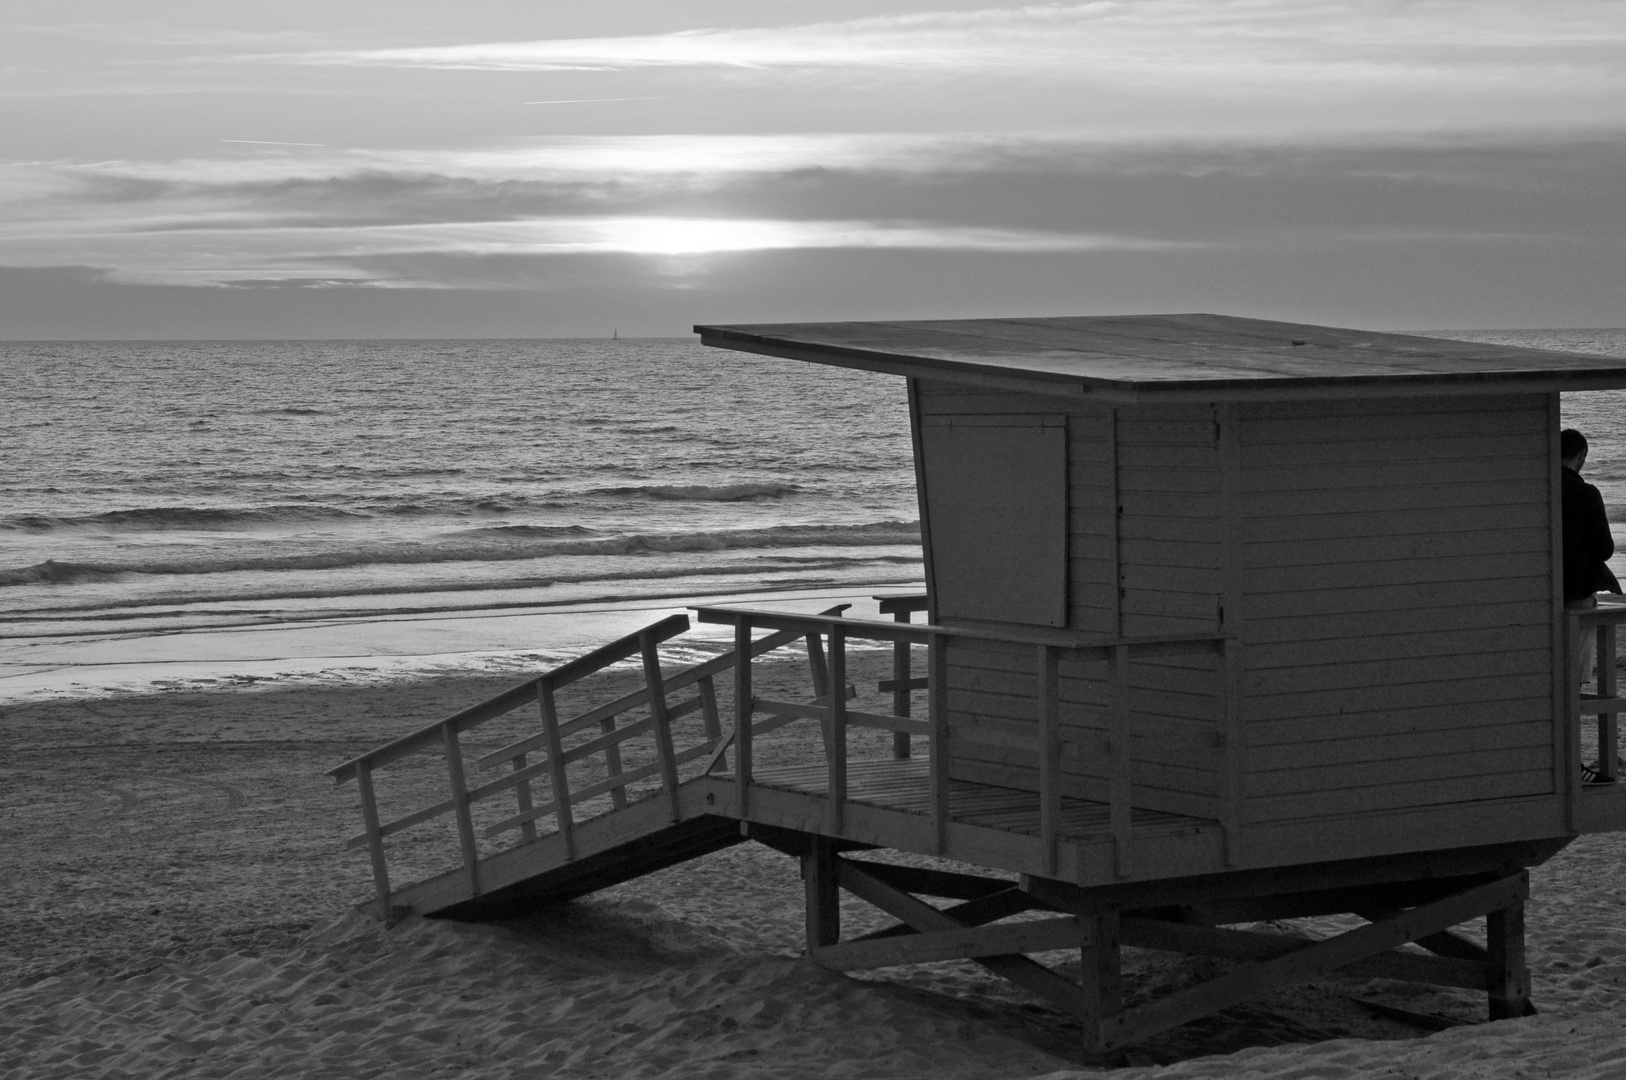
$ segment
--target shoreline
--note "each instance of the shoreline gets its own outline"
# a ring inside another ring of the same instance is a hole
[[[514,676],[441,676],[382,686],[199,690],[1,705],[9,863],[0,894],[0,1071],[22,1077],[323,1075],[415,1077],[458,1066],[474,1075],[683,1076],[937,1075],[951,1080],[1042,1075],[1090,1066],[1129,1065],[1123,1077],[1391,1076],[1402,1061],[1415,1063],[1412,1075],[1446,1075],[1470,1057],[1487,1078],[1561,1059],[1574,1076],[1602,1076],[1626,1054],[1626,924],[1626,836],[1587,836],[1533,872],[1528,936],[1538,1018],[1462,1027],[1436,1035],[1374,1017],[1351,1000],[1360,995],[1462,1020],[1483,1016],[1484,995],[1328,980],[1223,1013],[1104,1062],[1081,1057],[1069,1021],[965,963],[883,970],[861,978],[832,977],[801,960],[801,885],[793,861],[747,843],[512,923],[469,926],[414,919],[388,932],[351,909],[372,891],[365,853],[341,847],[358,826],[354,787],[336,788],[321,774],[342,760],[514,685]],[[1126,977],[1140,993],[1214,974],[1214,964],[1140,951],[1126,958]],[[758,667],[763,687],[800,694],[806,670],[792,657]],[[872,690],[889,657],[855,653],[851,680]],[[851,900],[850,925],[859,932],[878,916]],[[611,672],[609,682],[636,683],[636,672]]]
[[[124,630],[55,638],[14,634],[0,641],[0,708],[50,700],[99,699],[139,694],[248,689],[378,687],[443,678],[492,677],[516,681],[671,614],[688,613],[693,605],[771,606],[783,610],[816,611],[838,602],[850,603],[861,617],[880,618],[872,595],[924,592],[919,579],[888,577],[884,580],[811,584],[708,593],[676,586],[652,595],[486,607],[406,616],[373,615],[216,628]],[[731,647],[728,629],[698,623],[668,647],[710,657]]]

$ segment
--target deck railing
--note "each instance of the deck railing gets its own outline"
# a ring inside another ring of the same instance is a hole
[[[1596,629],[1595,659],[1597,671],[1595,694],[1581,694],[1578,682],[1571,689],[1571,707],[1575,720],[1571,731],[1578,731],[1583,717],[1596,715],[1597,735],[1597,771],[1601,779],[1612,781],[1620,779],[1618,756],[1618,715],[1626,710],[1626,699],[1619,696],[1617,665],[1617,628],[1626,621],[1626,604],[1611,604],[1587,611],[1571,612],[1569,629],[1572,648],[1578,649],[1582,629]],[[1565,676],[1574,683],[1572,671]]]
[[[930,811],[938,853],[947,851],[950,816],[947,648],[949,641],[975,641],[1032,647],[1034,659],[1040,841],[1046,873],[1056,872],[1062,830],[1063,757],[1102,756],[1106,762],[1109,823],[1120,876],[1128,876],[1133,796],[1131,743],[1136,728],[1129,674],[1132,659],[1217,653],[1221,720],[1209,743],[1219,754],[1220,793],[1215,813],[1226,835],[1226,862],[1234,866],[1241,807],[1240,716],[1227,636],[1210,634],[1088,640],[1073,632],[989,631],[905,622],[914,598],[901,598],[891,609],[895,623],[749,609],[696,607],[700,622],[734,625],[737,655],[746,655],[755,630],[793,633],[829,643],[829,677],[839,685],[845,679],[848,640],[888,641],[894,645],[894,679],[880,685],[898,694],[919,687],[909,674],[909,646],[926,645],[928,655],[929,720],[853,711],[839,695],[818,706],[798,706],[758,698],[753,692],[749,661],[736,674],[735,730],[737,799],[741,814],[748,813],[753,764],[751,715],[758,710],[814,718],[823,725],[828,783],[825,828],[840,833],[847,796],[847,728],[856,723],[928,739]],[[1106,734],[1063,733],[1059,670],[1061,660],[1107,662]]]
[[[999,633],[912,623],[908,615],[925,607],[917,596],[881,600],[893,623],[845,618],[845,604],[814,615],[732,608],[696,608],[702,622],[733,624],[735,649],[669,676],[662,671],[659,646],[690,628],[687,615],[673,615],[328,771],[337,783],[357,782],[364,828],[346,846],[368,850],[381,914],[390,915],[391,879],[385,840],[418,826],[451,816],[470,895],[480,894],[480,841],[518,832],[521,844],[539,839],[538,825],[548,818],[567,859],[576,857],[574,830],[583,819],[627,806],[633,799],[666,798],[674,821],[680,818],[679,786],[687,779],[727,769],[732,751],[738,815],[749,817],[755,741],[797,720],[819,723],[827,771],[826,830],[841,834],[848,800],[848,732],[863,727],[894,734],[893,756],[909,757],[913,738],[925,738],[931,814],[938,851],[945,851],[950,814],[945,748],[948,744],[946,643],[955,639],[1031,647],[1035,662],[1040,831],[1046,871],[1055,872],[1061,835],[1063,760],[1093,753],[1106,760],[1108,815],[1121,873],[1128,864],[1132,798],[1130,659],[1218,652],[1221,658],[1220,685],[1226,687],[1226,638],[1207,635],[1089,641],[1061,632]],[[1058,666],[1063,660],[1106,660],[1110,693],[1106,737],[1063,731]],[[445,769],[443,796],[385,821],[374,779],[377,771],[426,753],[440,756]],[[801,702],[760,697],[753,686],[752,659],[804,642],[812,700]],[[894,675],[876,688],[892,695],[890,714],[850,707],[857,691],[848,681],[850,642],[891,643]],[[635,657],[643,669],[642,687],[568,718],[562,717],[557,696],[563,688]],[[463,738],[468,732],[535,704],[540,724],[474,759],[474,770],[508,769],[486,782],[471,783]],[[1212,744],[1225,758],[1218,816],[1231,840],[1238,824],[1240,793],[1234,701],[1227,695],[1224,717]],[[732,671],[735,694],[731,721],[725,729],[715,678]],[[912,716],[910,694],[927,689],[931,701],[926,720]],[[928,675],[914,676],[910,654],[913,646],[926,646]],[[512,797],[511,813],[492,802]],[[674,702],[673,695],[692,687],[694,694]],[[698,713],[699,724],[676,723]],[[545,783],[545,799],[532,789]]]

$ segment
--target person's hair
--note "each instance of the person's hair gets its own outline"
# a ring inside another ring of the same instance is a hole
[[[1562,460],[1569,460],[1587,452],[1588,444],[1584,435],[1579,430],[1568,428],[1561,431],[1560,436],[1560,456]]]

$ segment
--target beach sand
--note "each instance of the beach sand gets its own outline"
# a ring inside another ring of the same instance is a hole
[[[1116,1077],[1357,1078],[1626,1076],[1626,835],[1586,836],[1533,874],[1528,951],[1540,1017],[1484,1024],[1484,996],[1391,983],[1327,980],[1214,1016],[1105,1059],[1083,1056],[1070,1020],[970,964],[939,964],[842,978],[801,960],[801,886],[792,860],[748,843],[508,924],[465,925],[412,918],[388,930],[351,908],[372,892],[366,857],[341,845],[360,825],[354,786],[333,787],[325,768],[507,687],[513,680],[444,679],[369,687],[215,691],[48,702],[0,710],[4,860],[0,883],[0,1074],[9,1077],[772,1077],[836,1076],[973,1078],[1091,1075],[1110,1067]],[[1126,949],[1126,985],[1133,998],[1214,975],[1219,964]],[[1465,1023],[1436,1034],[1372,1015],[1357,997]],[[761,694],[801,694],[802,667],[763,664]],[[851,681],[873,687],[886,657],[856,654]],[[848,897],[843,920],[856,931],[885,921]],[[456,858],[441,848],[425,866],[442,871]]]

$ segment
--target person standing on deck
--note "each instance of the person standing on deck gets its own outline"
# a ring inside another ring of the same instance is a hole
[[[1597,608],[1595,593],[1605,591],[1619,594],[1623,590],[1605,562],[1614,554],[1614,543],[1602,498],[1597,488],[1581,479],[1580,474],[1588,453],[1587,439],[1576,429],[1564,429],[1560,436],[1564,600],[1568,611],[1583,611]],[[1590,661],[1595,649],[1596,627],[1583,629],[1574,660],[1574,676],[1577,683],[1584,683],[1590,671]]]

